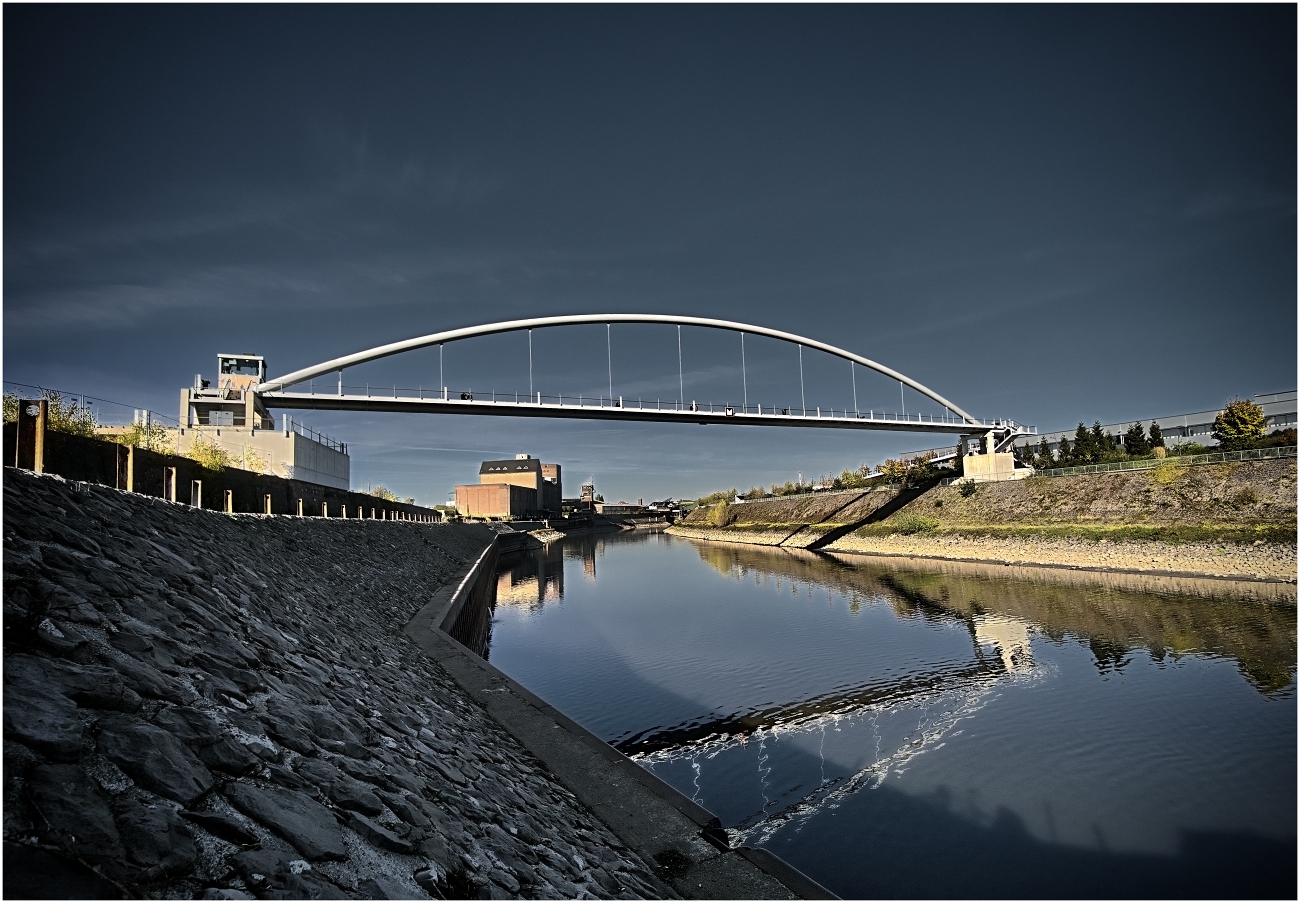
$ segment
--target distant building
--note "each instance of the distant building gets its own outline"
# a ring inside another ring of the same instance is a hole
[[[1151,420],[1159,424],[1166,446],[1172,446],[1187,442],[1196,442],[1206,446],[1218,444],[1212,434],[1215,419],[1222,409],[1201,411],[1180,415],[1150,418],[1146,420],[1104,424],[1101,429],[1108,434],[1121,436],[1136,422],[1148,429]],[[1297,427],[1297,391],[1291,391],[1254,395],[1252,400],[1261,407],[1265,416],[1266,431]],[[1036,451],[1042,439],[1046,439],[1050,450],[1057,452],[1062,438],[1074,440],[1076,428],[1027,437],[1016,441],[1017,448],[1029,446]]]
[[[521,454],[512,460],[482,462],[479,473],[479,484],[455,486],[456,509],[463,517],[515,518],[530,516],[559,516],[562,508],[562,487],[561,466],[557,464],[545,464],[530,456]]]
[[[623,501],[615,503],[596,502],[595,506],[597,513],[604,515],[632,515],[644,513],[646,509],[643,505],[636,503],[630,503]]]
[[[178,451],[185,453],[196,440],[211,442],[226,452],[233,466],[346,490],[350,489],[350,462],[346,445],[308,429],[284,414],[280,428],[252,389],[266,379],[266,365],[263,356],[248,354],[219,354],[217,385],[197,374],[193,386],[180,391]]]

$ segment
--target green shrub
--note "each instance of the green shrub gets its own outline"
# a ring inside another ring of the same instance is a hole
[[[958,483],[959,494],[964,498],[969,498],[978,492],[978,485],[974,480],[966,479]]]
[[[1259,496],[1257,492],[1253,487],[1248,486],[1243,488],[1233,495],[1231,501],[1234,506],[1241,507],[1253,506],[1259,502]]]
[[[709,509],[707,516],[707,523],[711,526],[719,528],[729,525],[734,519],[734,513],[731,506],[725,499],[718,502]]]
[[[64,398],[59,392],[46,389],[40,393],[47,402],[47,429],[82,436],[94,436],[97,425],[92,411],[71,398]],[[18,407],[19,397],[17,393],[10,392],[4,394],[3,407],[3,418],[5,422],[15,422],[18,418]]]
[[[734,489],[712,493],[708,495],[700,497],[696,501],[697,506],[704,507],[716,504],[723,501],[729,502],[736,497],[737,491]]]
[[[195,434],[185,455],[210,471],[221,471],[232,465],[232,460],[228,453],[214,442],[200,434]]]
[[[939,520],[909,512],[897,516],[889,522],[895,532],[909,535],[934,532],[939,526]]]
[[[178,436],[176,431],[155,423],[146,424],[138,422],[131,425],[125,432],[107,435],[102,437],[116,443],[158,452],[175,453]]]
[[[1175,459],[1167,458],[1148,472],[1152,481],[1162,484],[1169,484],[1181,478],[1187,472],[1187,466],[1179,463]]]

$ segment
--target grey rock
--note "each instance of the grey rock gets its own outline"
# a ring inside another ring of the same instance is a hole
[[[120,863],[126,854],[109,803],[93,779],[78,765],[47,765],[34,768],[28,782],[28,793],[38,821],[46,826],[45,835],[60,847],[91,864]]]
[[[276,783],[293,790],[306,792],[314,796],[323,796],[323,789],[315,782],[305,778],[286,766],[272,764],[267,766],[267,770],[270,776]]]
[[[382,768],[374,761],[363,761],[344,755],[336,759],[336,765],[352,777],[389,790],[393,785],[391,775]]]
[[[109,668],[92,665],[80,665],[69,662],[21,654],[5,656],[4,669],[6,681],[12,680],[38,684],[60,693],[82,706],[132,712],[139,708],[141,698],[126,686],[120,676]]]
[[[326,740],[359,742],[360,738],[341,721],[334,713],[318,709],[310,709],[308,713],[314,732],[319,739]]]
[[[469,781],[453,764],[436,759],[429,762],[432,766],[448,780],[463,787],[469,785]]]
[[[263,899],[305,900],[310,899],[346,899],[346,895],[326,879],[310,869],[305,869],[283,854],[275,851],[249,851],[237,854],[231,858],[231,862],[244,879],[245,883]]]
[[[314,785],[321,786],[328,785],[343,775],[331,762],[322,759],[300,758],[295,764],[296,771],[303,779]]]
[[[346,775],[341,775],[326,788],[330,799],[342,808],[373,816],[379,815],[384,808],[378,797],[365,785]]]
[[[435,833],[430,835],[418,843],[417,848],[419,855],[438,865],[444,873],[455,866],[458,861],[458,857],[446,838],[440,834]]]
[[[358,882],[357,890],[371,900],[403,900],[413,898],[406,890],[395,882],[383,877],[371,877]]]
[[[142,787],[188,806],[211,789],[216,781],[199,759],[171,733],[157,726],[118,717],[101,719],[99,723],[98,747],[100,752]]]
[[[223,736],[220,724],[213,718],[200,710],[184,706],[174,706],[163,709],[154,717],[153,722],[168,731],[195,750],[215,742]]]
[[[117,805],[116,822],[130,861],[144,869],[149,878],[186,873],[194,867],[198,856],[192,830],[171,809],[160,806],[148,806],[135,799],[125,799]]]
[[[390,810],[409,825],[419,828],[428,828],[432,826],[432,821],[417,807],[413,805],[400,795],[388,793],[381,793],[380,797]]]
[[[88,641],[84,634],[74,628],[71,624],[50,618],[44,621],[36,632],[35,637],[40,647],[55,656],[62,657],[78,657],[78,651],[85,647]]]
[[[59,693],[29,682],[6,682],[4,688],[4,703],[3,720],[5,737],[18,740],[57,761],[73,761],[81,755],[84,739],[84,726],[77,716],[75,704]]]
[[[204,893],[201,899],[206,900],[253,900],[257,898],[242,891],[231,888],[207,888]]]
[[[248,747],[228,737],[222,737],[215,742],[198,750],[198,757],[209,769],[236,776],[246,775],[262,764],[261,758]]]
[[[376,846],[401,854],[412,854],[415,850],[414,845],[363,815],[356,813],[351,813],[348,818],[348,825],[364,839]]]
[[[493,882],[506,890],[509,894],[513,895],[518,894],[520,888],[520,884],[512,875],[505,871],[500,869],[494,869],[489,872],[489,877]]]
[[[277,788],[258,788],[243,784],[234,784],[224,789],[223,794],[240,811],[259,822],[286,840],[310,860],[343,859],[347,854],[341,831],[328,809],[299,792]]]
[[[213,812],[196,812],[184,810],[179,815],[217,837],[240,846],[256,846],[261,842],[255,833],[232,816]]]
[[[266,701],[267,717],[262,721],[268,736],[289,749],[304,755],[315,755],[316,748],[309,733],[309,725],[302,720],[296,707],[284,700],[273,696]]]
[[[422,888],[429,896],[437,898],[443,898],[442,892],[438,885],[439,870],[435,868],[424,868],[418,870],[414,873],[413,877],[418,886]]]
[[[147,638],[128,631],[120,631],[109,636],[109,643],[115,648],[135,658],[143,658],[151,654],[154,648],[153,642]]]
[[[319,739],[321,747],[337,754],[355,759],[367,759],[373,754],[368,747],[352,741],[344,740]]]
[[[154,698],[178,704],[186,704],[194,701],[196,695],[177,681],[164,675],[154,667],[130,657],[123,656],[108,659],[108,664],[121,675],[125,684],[132,690],[142,696]]]
[[[613,875],[599,867],[592,870],[591,874],[597,884],[609,894],[614,895],[623,892],[625,888]]]

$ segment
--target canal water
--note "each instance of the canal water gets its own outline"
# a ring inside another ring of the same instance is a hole
[[[501,559],[487,656],[495,665],[720,817],[735,842],[767,848],[842,897],[1029,898],[1295,897],[1296,890],[1296,611],[1294,586],[1186,581],[813,553],[683,540],[664,534],[616,534],[572,539]]]

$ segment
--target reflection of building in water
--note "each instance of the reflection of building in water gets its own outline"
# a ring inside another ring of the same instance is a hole
[[[596,547],[594,543],[592,544],[584,544],[581,551],[583,573],[588,578],[594,581],[596,578]]]
[[[562,599],[564,590],[564,571],[561,550],[548,548],[524,554],[516,561],[499,571],[497,577],[497,604],[539,607],[547,601],[555,602]]]
[[[1023,673],[1033,670],[1033,659],[1029,631],[1029,626],[1026,622],[1012,618],[980,615],[972,619],[974,635],[977,642],[982,646],[991,646],[995,648],[1008,672],[1013,673]]]

